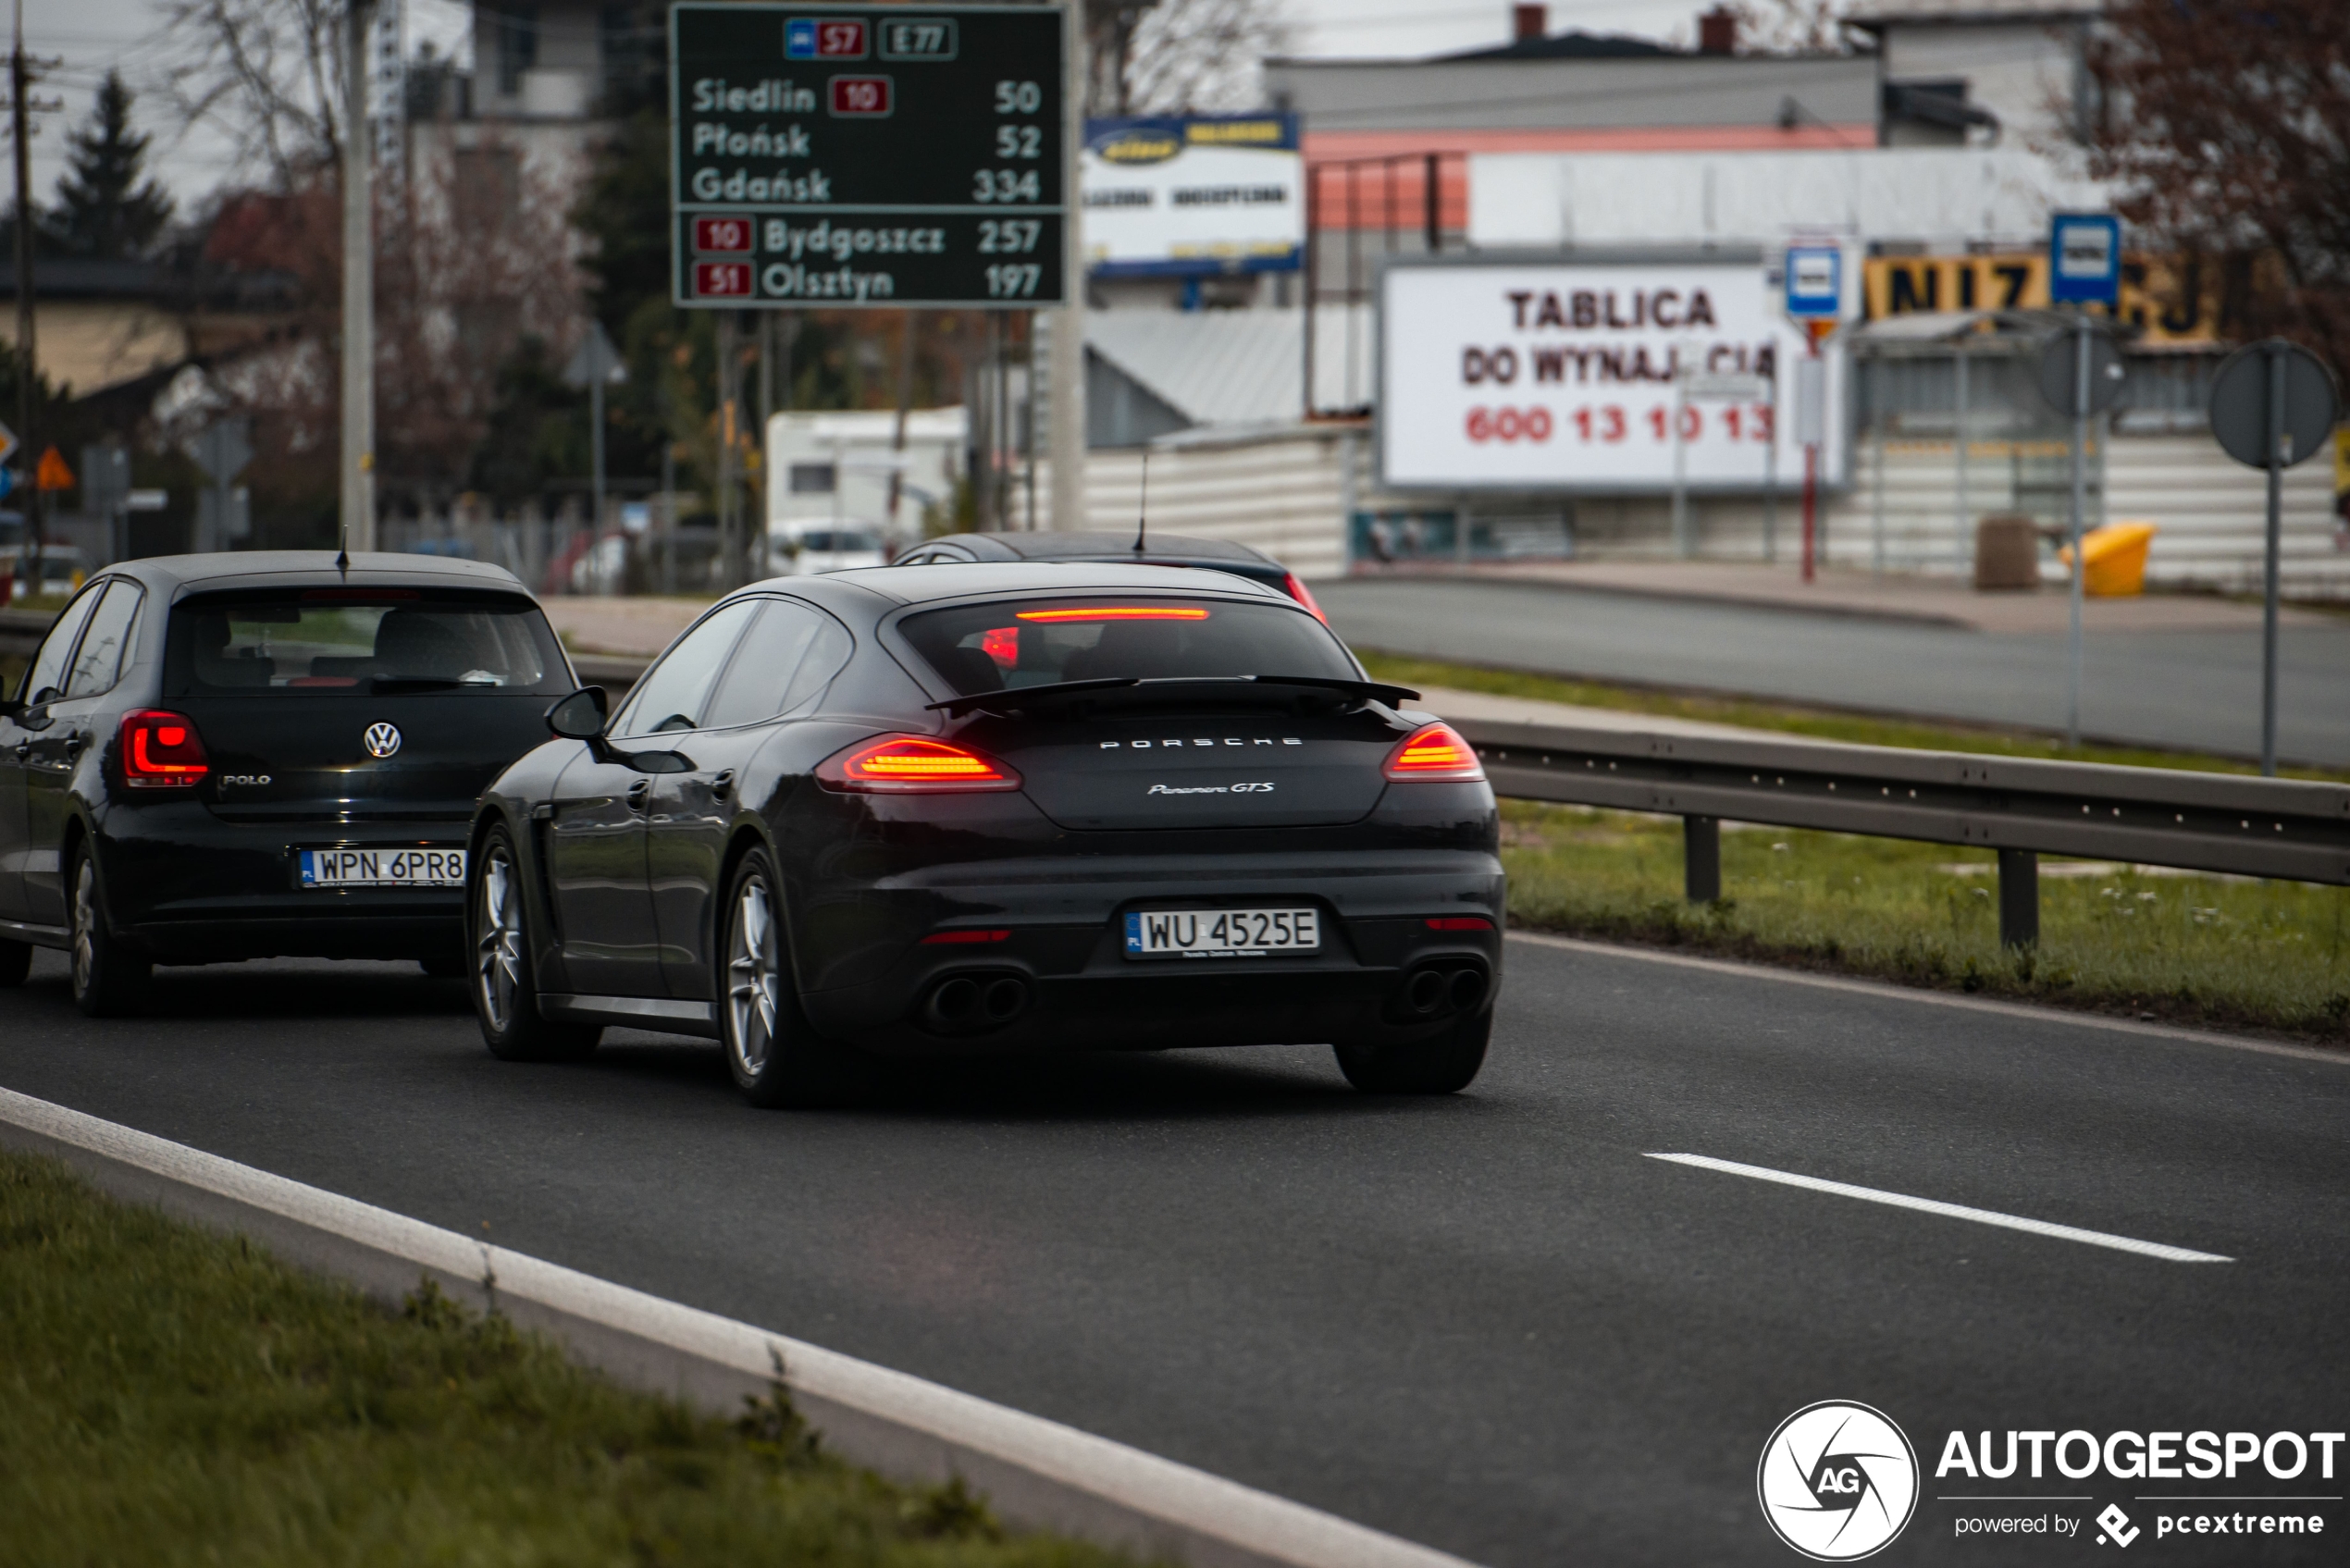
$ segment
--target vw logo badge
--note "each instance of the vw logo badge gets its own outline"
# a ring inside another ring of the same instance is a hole
[[[389,759],[400,750],[402,741],[401,732],[390,722],[377,722],[369,726],[364,734],[363,743],[370,757],[379,759]]]
[[[1771,1528],[1794,1550],[1813,1561],[1837,1562],[1866,1558],[1889,1544],[1910,1522],[1918,1500],[1919,1466],[1914,1451],[1902,1430],[1882,1412],[1858,1402],[1832,1401],[1810,1405],[1784,1421],[1766,1443],[1756,1479],[1762,1510]]]

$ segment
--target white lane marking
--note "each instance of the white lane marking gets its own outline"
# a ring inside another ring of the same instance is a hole
[[[1027,1470],[1122,1508],[1300,1568],[1473,1568],[1466,1561],[1138,1449],[911,1376],[602,1279],[11,1091],[0,1088],[0,1120],[461,1279],[494,1275],[498,1291],[761,1378],[771,1377],[775,1352],[783,1354],[791,1388]]]
[[[2266,1041],[2123,1019],[2091,1012],[2010,1002],[1775,967],[1698,957],[1636,946],[1512,930],[1505,933],[1512,940],[1570,952],[1670,965],[1745,979],[1763,980],[1881,998],[1993,1014],[2035,1022],[2073,1026],[2350,1067],[2350,1051]]]
[[[1648,1153],[1647,1157],[1894,1206],[2184,1263],[2213,1263],[2235,1261],[2230,1257],[1998,1212],[1689,1154]]]

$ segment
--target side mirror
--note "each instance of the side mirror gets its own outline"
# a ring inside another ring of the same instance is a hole
[[[546,711],[545,722],[552,734],[561,738],[593,741],[602,735],[607,721],[607,695],[601,686],[586,686],[559,700]]]

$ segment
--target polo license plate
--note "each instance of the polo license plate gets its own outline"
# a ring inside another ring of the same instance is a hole
[[[1132,959],[1242,957],[1317,951],[1319,944],[1317,911],[1312,908],[1254,908],[1246,909],[1143,910],[1125,915],[1125,954]]]
[[[304,888],[381,887],[459,888],[464,884],[467,851],[460,848],[320,848],[298,850],[300,883]]]

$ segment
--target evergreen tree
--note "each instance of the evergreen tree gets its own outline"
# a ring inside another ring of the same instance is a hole
[[[141,254],[151,246],[172,214],[173,204],[154,180],[139,181],[150,137],[131,131],[130,114],[133,96],[116,71],[108,71],[88,122],[68,134],[70,167],[57,183],[58,204],[45,218],[65,249],[79,255],[118,260]]]

